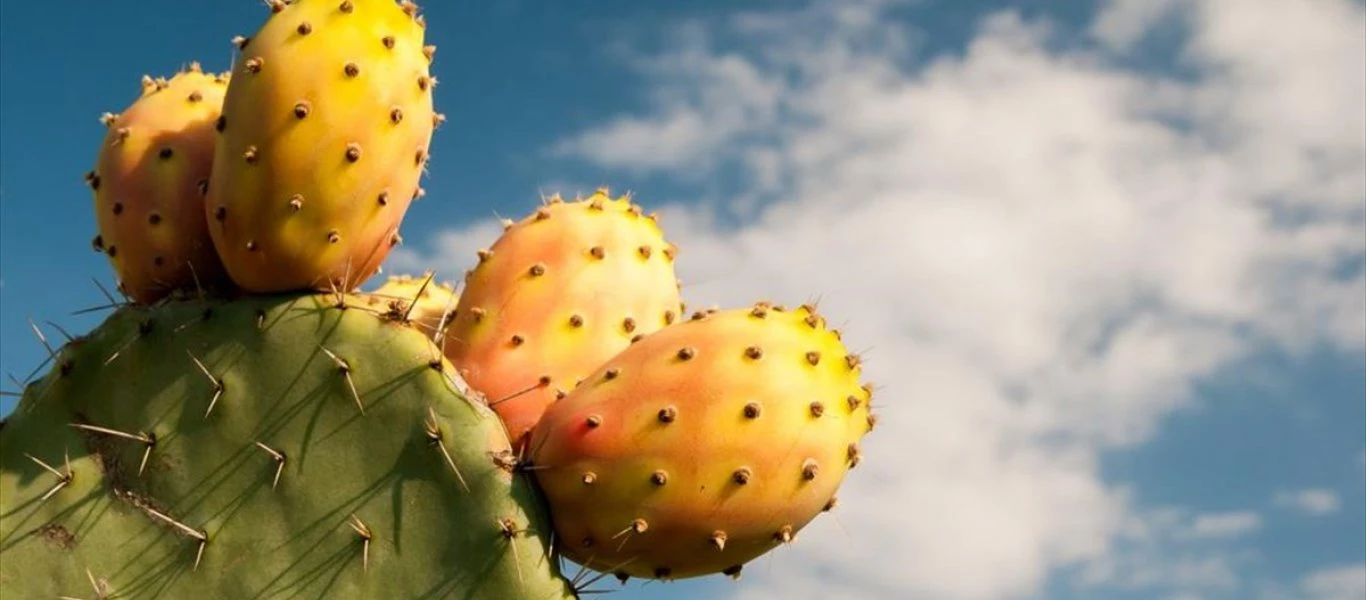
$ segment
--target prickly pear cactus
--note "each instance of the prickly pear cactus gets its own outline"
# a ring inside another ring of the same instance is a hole
[[[172,302],[153,308],[124,306],[97,329],[55,352],[53,371],[28,387],[18,408],[0,431],[0,581],[6,598],[274,599],[481,598],[490,600],[572,598],[573,592],[546,551],[551,531],[531,486],[514,468],[507,434],[491,411],[459,394],[450,367],[422,332],[362,307],[361,298],[329,295],[285,295],[220,302]]]
[[[722,573],[738,576],[743,564],[791,540],[812,518],[834,506],[836,492],[847,472],[860,461],[859,441],[873,426],[870,388],[859,385],[860,363],[810,306],[788,311],[763,303],[750,308],[705,313],[647,336],[601,366],[586,382],[548,409],[530,439],[531,467],[549,501],[561,546],[567,556],[598,570],[629,576],[668,579]]]
[[[272,0],[272,15],[252,37],[239,39],[240,52],[218,125],[220,134],[205,210],[214,242],[233,280],[247,292],[268,293],[295,290],[353,290],[374,274],[400,238],[398,229],[412,200],[418,196],[435,124],[441,118],[433,112],[434,79],[428,71],[435,47],[424,46],[424,25],[413,3],[390,0],[307,1],[290,3]]]
[[[659,225],[626,197],[612,199],[605,188],[586,199],[566,203],[557,196],[518,223],[511,223],[491,248],[480,251],[478,264],[468,273],[454,321],[448,330],[446,354],[474,389],[484,394],[506,425],[517,446],[549,406],[610,357],[625,349],[633,339],[652,333],[680,318],[682,307],[674,265],[675,247],[665,239]]]
[[[169,79],[143,77],[141,96],[119,114],[107,114],[101,119],[109,129],[98,152],[95,168],[85,175],[93,194],[98,233],[91,242],[95,250],[105,253],[119,281],[119,289],[136,301],[149,304],[178,291],[219,288],[228,281],[211,239],[203,212],[204,195],[211,170],[216,139],[214,124],[221,110],[229,76],[206,74],[194,63]]]
[[[699,313],[685,323],[672,243],[638,205],[605,189],[570,203],[555,196],[481,252],[460,293],[427,277],[394,277],[371,293],[353,292],[381,269],[420,185],[437,124],[425,22],[409,0],[266,0],[271,15],[254,35],[236,39],[239,52],[231,74],[207,76],[196,66],[170,79],[145,79],[143,96],[120,115],[106,118],[110,130],[91,173],[99,231],[93,245],[108,254],[123,291],[133,298],[93,331],[51,352],[52,371],[26,388],[15,413],[0,422],[0,592],[18,598],[541,600],[575,598],[588,571],[667,580],[719,573],[738,576],[743,565],[795,537],[819,512],[831,510],[844,477],[860,460],[859,441],[873,426],[871,388],[860,384],[859,361],[810,306],[791,311],[764,303],[745,310]],[[562,554],[585,566],[571,582],[559,572]]]

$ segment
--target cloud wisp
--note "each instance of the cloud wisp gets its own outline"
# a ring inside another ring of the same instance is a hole
[[[1338,494],[1331,489],[1313,488],[1289,492],[1278,493],[1273,500],[1276,505],[1294,510],[1310,516],[1323,516],[1335,513],[1340,509],[1341,500]]]

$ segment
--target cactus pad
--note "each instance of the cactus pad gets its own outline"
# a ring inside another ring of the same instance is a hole
[[[392,598],[572,599],[574,593],[547,551],[550,531],[533,489],[512,464],[507,436],[495,414],[459,394],[449,366],[423,333],[363,307],[364,298],[328,295],[279,295],[223,303],[171,302],[153,308],[124,306],[98,328],[55,352],[53,371],[31,385],[0,433],[0,584],[15,598],[91,597],[96,597],[181,599]]]

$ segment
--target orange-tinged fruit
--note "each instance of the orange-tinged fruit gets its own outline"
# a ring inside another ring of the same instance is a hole
[[[238,39],[240,52],[224,104],[213,174],[204,208],[216,246],[233,280],[249,292],[266,293],[300,290],[352,291],[374,274],[400,238],[398,230],[413,200],[421,194],[420,184],[435,126],[442,118],[433,109],[432,47],[424,46],[425,26],[414,5],[386,0],[293,2],[273,2],[271,16],[254,36]]]
[[[467,274],[453,325],[448,328],[445,353],[471,387],[484,395],[504,422],[514,443],[522,442],[545,409],[606,360],[627,347],[637,337],[647,335],[680,318],[682,307],[674,265],[675,247],[666,240],[659,225],[625,197],[614,198],[603,188],[588,198],[567,202],[555,197],[519,222],[510,224],[493,246],[479,252],[479,264]]]
[[[203,214],[204,189],[212,168],[215,141],[214,123],[220,114],[227,83],[227,74],[206,74],[196,62],[170,79],[143,77],[141,96],[119,115],[108,114],[102,119],[108,128],[93,170],[86,174],[87,184],[92,188],[99,234],[91,241],[94,248],[106,254],[118,278],[120,289],[137,303],[152,303],[179,291],[195,291],[219,287],[226,282],[223,267],[215,251]]]
[[[818,514],[831,507],[846,473],[860,461],[859,442],[872,427],[870,387],[860,384],[861,364],[811,306],[788,311],[762,302],[751,308],[707,312],[646,337],[602,365],[583,384],[547,410],[528,444],[532,470],[547,498],[561,546],[567,556],[594,569],[636,577],[674,579],[718,573],[737,575],[744,564],[791,539]]]

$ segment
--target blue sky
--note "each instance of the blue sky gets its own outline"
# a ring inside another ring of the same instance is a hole
[[[1001,599],[1046,598],[1346,600],[1366,591],[1366,164],[1365,5],[1357,0],[1324,0],[1275,6],[1235,0],[948,2],[877,0],[838,2],[557,3],[502,0],[425,6],[440,109],[449,119],[434,139],[426,197],[411,208],[390,273],[434,268],[453,281],[497,232],[494,215],[516,217],[532,209],[542,191],[574,195],[605,183],[664,213],[664,229],[680,246],[680,269],[691,305],[734,305],[769,296],[794,304],[818,296],[856,348],[868,348],[869,373],[880,385],[885,425],[869,438],[867,466],[851,475],[840,515],[818,521],[790,551],[763,560],[745,578],[628,586],[617,598],[789,597]],[[145,0],[62,11],[33,3],[4,3],[0,16],[0,372],[23,378],[44,358],[27,319],[85,332],[105,314],[71,315],[104,302],[91,278],[113,285],[106,259],[89,249],[95,223],[83,179],[104,131],[97,118],[133,100],[142,74],[165,75],[194,59],[215,72],[229,68],[232,35],[250,33],[266,14],[261,2],[220,2],[194,13],[168,0]]]

